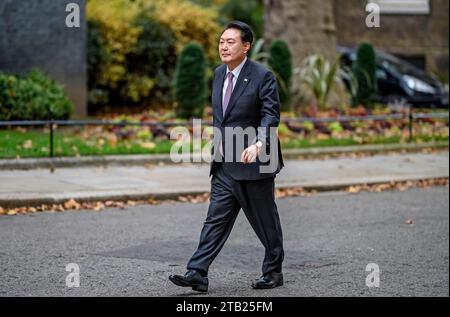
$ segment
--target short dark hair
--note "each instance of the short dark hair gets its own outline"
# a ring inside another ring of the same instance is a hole
[[[233,28],[237,29],[241,31],[241,39],[243,43],[248,42],[251,44],[253,43],[253,32],[249,25],[241,21],[233,21],[229,23],[228,23],[224,30],[225,31],[229,29]]]

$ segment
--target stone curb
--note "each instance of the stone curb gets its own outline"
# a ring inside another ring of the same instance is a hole
[[[75,199],[78,203],[87,202],[94,202],[138,200],[175,200],[182,196],[196,196],[210,192],[206,190],[169,192],[152,193],[144,192],[131,191],[129,191],[98,193],[100,194],[84,193],[50,194],[28,195],[24,197],[15,197],[0,199],[0,206],[3,208],[11,208],[57,204],[61,204],[71,199]],[[443,178],[448,179],[448,174],[447,176],[426,178],[422,177],[415,177],[403,178],[396,180],[369,182],[356,182],[333,184],[308,185],[297,183],[276,186],[276,189],[301,188],[306,191],[326,192],[333,191],[339,191],[351,186],[372,185],[385,184],[391,182],[422,181],[429,181]]]

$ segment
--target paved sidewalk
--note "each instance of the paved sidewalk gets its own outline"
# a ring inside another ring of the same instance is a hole
[[[74,168],[56,168],[53,173],[48,169],[0,171],[0,206],[5,207],[57,203],[73,198],[79,201],[103,200],[144,199],[151,197],[158,198],[168,198],[183,194],[192,194],[210,191],[209,166],[205,164],[157,165],[147,164],[140,166],[84,167]],[[448,177],[449,173],[449,151],[428,154],[416,153],[381,155],[359,158],[341,158],[322,160],[286,160],[286,166],[277,177],[277,188],[296,186],[320,190],[335,189],[350,185]]]

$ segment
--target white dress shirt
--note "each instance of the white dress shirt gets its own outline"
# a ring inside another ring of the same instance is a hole
[[[235,87],[237,80],[242,69],[244,65],[247,60],[247,57],[245,57],[243,61],[232,71],[231,71],[233,74],[233,91]],[[223,87],[222,100],[222,104],[224,101],[224,99],[227,87],[228,87],[228,81],[227,77],[225,77],[225,81]],[[230,71],[229,68],[227,66],[227,70],[226,74],[227,76]]]

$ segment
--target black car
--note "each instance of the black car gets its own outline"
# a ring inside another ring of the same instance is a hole
[[[388,53],[376,50],[377,67],[376,76],[378,84],[377,102],[388,104],[396,104],[401,103],[421,107],[449,107],[449,102],[448,93],[442,83],[437,79],[428,75],[421,69]],[[356,58],[356,50],[348,47],[338,47],[337,51],[341,56],[341,66],[344,68],[351,68]],[[343,72],[341,76],[347,88],[350,88],[350,79],[348,73]]]

